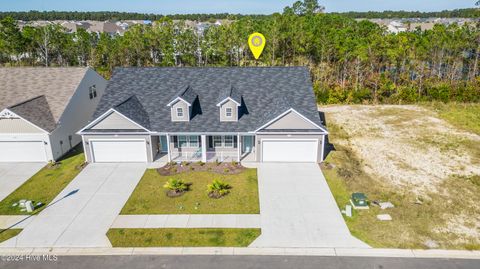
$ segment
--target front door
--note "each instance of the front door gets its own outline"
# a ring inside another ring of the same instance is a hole
[[[165,136],[160,136],[160,149],[162,153],[168,152],[167,137]]]
[[[253,144],[253,136],[243,136],[242,139],[242,153],[248,153],[252,152]]]

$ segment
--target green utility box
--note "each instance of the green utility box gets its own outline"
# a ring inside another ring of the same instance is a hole
[[[368,208],[368,201],[367,196],[363,193],[353,193],[351,196],[351,202],[355,209],[356,208]]]

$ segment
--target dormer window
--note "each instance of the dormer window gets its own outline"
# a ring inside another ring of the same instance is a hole
[[[198,96],[189,85],[181,89],[171,100],[167,105],[171,110],[171,118],[172,122],[178,122],[182,121],[186,122],[190,121],[190,118],[194,116],[193,113],[193,107],[198,100]]]
[[[242,97],[240,93],[232,86],[230,86],[221,91],[218,100],[217,106],[219,107],[220,115],[220,122],[233,122],[238,121],[239,117],[239,109],[242,103]]]
[[[233,113],[233,112],[232,108],[228,107],[227,109],[226,107],[225,114],[227,118],[231,118]]]
[[[177,117],[182,118],[183,118],[184,115],[183,108],[178,107],[177,110]]]

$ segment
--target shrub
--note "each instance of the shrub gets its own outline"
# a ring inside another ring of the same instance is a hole
[[[178,196],[178,194],[182,194],[183,193],[189,189],[189,185],[184,182],[184,181],[177,179],[169,179],[164,185],[163,187],[168,190],[167,193],[167,195],[172,196]]]
[[[208,196],[211,198],[215,198],[217,199],[223,196],[224,196],[230,192],[229,189],[231,188],[230,185],[220,180],[216,179],[214,179],[212,183],[207,185],[208,192]]]

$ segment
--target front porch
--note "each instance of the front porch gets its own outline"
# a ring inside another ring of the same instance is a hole
[[[252,135],[228,134],[222,135],[180,135],[171,135],[159,136],[158,140],[159,144],[159,151],[156,159],[160,158],[168,162],[181,162],[185,161],[190,162],[230,162],[234,161],[238,162],[244,160],[254,161],[255,141],[255,137]]]

